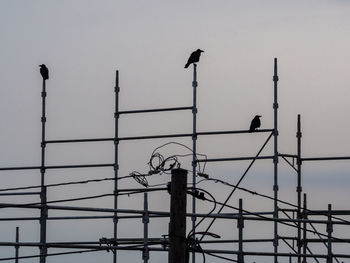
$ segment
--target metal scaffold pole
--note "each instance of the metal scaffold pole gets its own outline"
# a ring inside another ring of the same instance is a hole
[[[308,220],[307,211],[307,197],[306,193],[304,193],[303,212],[303,217],[304,221],[303,226],[303,243],[302,241],[303,247],[303,263],[307,263],[307,256],[306,258],[307,251],[307,247],[308,245],[306,239],[307,241],[307,218]]]
[[[45,150],[46,144],[45,140],[46,124],[46,95],[47,97],[46,90],[46,81],[43,77],[42,90],[41,96],[42,98],[42,114],[41,121],[42,127],[41,150],[41,166],[40,170],[41,174],[41,188],[40,197],[42,205],[40,216],[40,243],[42,244],[40,247],[40,263],[45,263],[46,261],[47,248],[46,245],[46,226],[47,218],[48,214],[46,206],[47,198],[45,183]]]
[[[239,200],[239,217],[237,221],[238,233],[238,247],[237,262],[240,263],[244,263],[243,244],[243,230],[244,226],[243,215],[243,202],[241,198]]]
[[[274,61],[274,74],[273,78],[274,86],[274,101],[273,105],[274,113],[274,130],[273,134],[274,138],[274,157],[273,161],[274,165],[274,184],[273,188],[274,194],[274,218],[278,220],[278,164],[278,111],[277,88],[278,79],[277,70],[277,58],[275,58]],[[278,223],[276,220],[274,223],[274,240],[273,244],[274,248],[274,253],[278,253]],[[278,257],[276,254],[274,257],[274,262],[277,263],[278,261]]]
[[[120,92],[119,83],[119,72],[117,69],[116,73],[115,84],[114,92],[115,90],[115,111],[114,115],[115,125],[114,148],[114,178],[115,176],[114,185],[114,209],[117,210],[118,208],[118,195],[117,197],[118,191],[118,173],[119,167],[118,158],[119,134],[118,136],[119,112],[119,90]],[[117,239],[117,232],[118,216],[117,212],[114,212],[113,224],[114,232],[114,236],[113,234],[114,239]],[[117,252],[116,250],[114,254],[113,252],[113,263],[117,263]]]
[[[301,195],[302,191],[301,180],[301,167],[302,163],[301,158],[301,139],[302,135],[301,130],[301,125],[300,114],[298,114],[297,121],[297,131],[296,135],[297,139],[297,189],[296,187],[297,195],[297,219],[301,219]],[[301,223],[300,221],[296,224],[298,224],[297,233],[297,243],[298,259],[298,263],[301,263],[301,255],[300,257],[302,245],[301,240]]]
[[[196,185],[196,170],[197,164],[196,157],[196,153],[197,131],[197,88],[198,84],[197,79],[197,66],[194,62],[193,67],[193,80],[192,84],[193,90],[193,106],[192,110],[193,116],[193,126],[192,141],[193,145],[192,149],[193,153],[192,166],[192,185],[195,189]],[[195,214],[196,212],[196,199],[193,195],[192,200],[192,213]],[[196,217],[192,215],[192,232],[195,233]],[[193,252],[192,255],[192,263],[195,263],[195,252]]]
[[[15,256],[16,260],[15,258],[15,263],[18,263],[19,251],[19,247],[17,244],[15,247]],[[16,236],[15,240],[18,245],[19,241],[19,228],[17,225],[16,230]]]

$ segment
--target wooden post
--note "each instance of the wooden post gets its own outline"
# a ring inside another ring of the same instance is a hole
[[[171,186],[170,192],[171,194],[170,215],[169,238],[169,245],[170,245],[168,257],[168,263],[186,263],[186,206],[187,184],[187,171],[183,169],[172,169]]]

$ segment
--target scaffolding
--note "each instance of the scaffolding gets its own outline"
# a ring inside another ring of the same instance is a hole
[[[201,159],[197,158],[197,137],[208,136],[247,134],[250,130],[201,131],[197,131],[197,65],[193,63],[193,102],[191,106],[137,110],[119,110],[119,71],[116,71],[115,86],[114,138],[93,138],[54,140],[46,140],[46,79],[42,84],[41,149],[41,164],[37,166],[9,167],[0,167],[0,171],[39,170],[41,175],[40,192],[16,191],[12,190],[32,189],[37,187],[29,187],[1,189],[0,196],[31,195],[40,195],[40,202],[28,204],[0,203],[0,208],[15,208],[40,210],[40,217],[0,218],[1,221],[12,221],[21,220],[40,221],[40,242],[19,242],[19,228],[16,229],[16,242],[0,242],[0,246],[9,246],[15,248],[15,256],[11,258],[0,258],[0,261],[11,260],[17,261],[23,258],[39,258],[40,263],[45,263],[48,256],[54,256],[98,251],[102,250],[113,251],[113,263],[118,262],[118,250],[142,251],[142,261],[146,263],[150,261],[150,251],[168,252],[169,240],[167,236],[159,237],[149,237],[148,224],[152,218],[168,218],[171,213],[163,211],[153,211],[148,209],[148,193],[156,191],[168,191],[167,187],[145,188],[120,188],[118,182],[121,178],[119,174],[119,143],[126,141],[177,138],[192,138],[192,172],[191,185],[192,189],[197,189],[197,167],[199,163],[249,160],[250,164],[236,184],[223,183],[231,186],[232,190],[224,202],[216,202],[220,207],[217,211],[208,214],[198,213],[196,206],[198,195],[192,194],[191,211],[185,215],[191,219],[191,231],[197,244],[238,244],[238,250],[210,249],[197,249],[191,246],[191,262],[201,262],[201,259],[196,259],[196,255],[203,254],[218,257],[225,261],[246,262],[246,256],[264,257],[273,258],[273,262],[277,263],[280,258],[288,258],[290,262],[306,263],[310,259],[321,263],[323,259],[328,263],[350,258],[350,253],[344,254],[335,253],[334,246],[340,243],[350,243],[350,238],[338,238],[332,234],[334,225],[350,225],[350,221],[340,217],[350,215],[350,210],[333,210],[330,204],[326,210],[308,210],[306,194],[302,192],[301,175],[303,162],[333,160],[349,160],[350,156],[304,158],[301,153],[301,116],[297,115],[297,154],[281,154],[278,150],[278,82],[277,61],[275,57],[273,75],[273,108],[274,124],[272,129],[258,129],[254,133],[268,133],[268,137],[255,156],[233,157]],[[111,167],[114,172],[114,178],[108,178],[114,182],[114,192],[108,196],[114,196],[114,203],[113,208],[67,206],[51,205],[47,200],[47,188],[55,185],[46,185],[45,180],[45,172],[51,169],[97,168],[100,167]],[[184,133],[119,137],[119,118],[124,115],[171,111],[192,111],[192,133]],[[63,165],[45,165],[46,146],[54,144],[83,143],[87,142],[114,142],[114,163]],[[47,220],[92,219],[107,219],[113,220],[113,236],[91,242],[47,242]],[[241,182],[256,161],[271,159],[273,163],[273,197],[260,194],[240,187]],[[196,234],[197,218],[207,218],[211,220],[204,233],[210,233],[209,230],[216,220],[232,220],[237,221],[238,239],[231,239],[205,240],[205,234]],[[278,164],[281,158],[297,173],[297,205],[292,204],[279,199]],[[243,200],[239,198],[239,207],[233,207],[227,203],[237,189],[273,200],[273,211],[263,212],[251,212],[243,208]],[[262,239],[243,239],[243,232],[245,221],[259,221],[273,222],[273,237]],[[143,236],[139,238],[123,238],[118,235],[118,221],[131,218],[141,218],[143,223]],[[144,193],[144,199],[143,210],[119,208],[119,195],[135,193]],[[49,210],[79,211],[111,214],[108,216],[73,216],[49,217]],[[245,243],[262,243],[272,243],[273,252],[266,252],[248,251],[243,248]],[[41,254],[30,256],[19,256],[19,249],[26,246],[39,248]],[[279,224],[296,227],[296,236],[286,236],[280,235]],[[260,156],[261,152],[273,137],[273,155]],[[321,244],[327,249],[327,253],[313,253],[308,244]],[[49,253],[49,248],[58,248],[77,249],[73,252]],[[289,253],[279,252],[279,244],[282,240],[290,249]],[[234,213],[222,213],[223,209],[228,207],[237,211]],[[320,232],[314,225],[325,226],[325,233]],[[280,208],[279,203],[286,204],[292,208]],[[309,238],[308,233],[315,234],[318,238]]]

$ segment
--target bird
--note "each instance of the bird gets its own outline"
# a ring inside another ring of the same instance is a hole
[[[40,73],[44,80],[50,79],[49,78],[49,71],[45,64],[41,64],[40,66],[39,64],[40,69]]]
[[[263,117],[260,115],[256,115],[251,122],[249,132],[253,132],[257,130],[256,129],[260,127],[261,125],[260,117]]]
[[[192,52],[192,53],[189,58],[184,68],[188,68],[190,64],[194,63],[199,62],[200,56],[202,52],[204,52],[203,50],[199,49],[195,50],[197,51]]]

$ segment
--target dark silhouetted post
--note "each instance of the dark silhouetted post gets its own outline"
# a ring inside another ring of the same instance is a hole
[[[297,121],[297,131],[296,135],[297,139],[297,189],[296,187],[297,195],[297,200],[298,204],[297,211],[297,219],[301,219],[301,195],[302,191],[301,180],[301,167],[302,163],[301,158],[301,136],[302,138],[301,127],[300,114],[298,114]],[[301,223],[302,222],[298,221],[297,237],[298,257],[298,263],[301,263],[301,255],[300,257],[302,244],[301,241]]]
[[[169,246],[170,244],[168,259],[168,263],[186,263],[186,206],[187,184],[187,171],[183,169],[175,169],[170,173],[172,173],[171,180],[171,198],[170,215],[169,238]]]
[[[19,240],[19,227],[16,227],[16,237],[15,241],[16,239],[15,254],[15,259],[16,257],[15,262],[16,263],[18,263],[19,251],[19,244],[18,246]]]
[[[47,248],[46,245],[46,223],[48,215],[46,205],[47,199],[45,183],[45,150],[46,144],[45,140],[46,116],[46,81],[43,77],[42,92],[41,94],[42,98],[42,115],[41,119],[42,127],[41,150],[41,170],[40,168],[41,176],[41,191],[40,195],[42,208],[41,206],[40,221],[40,244],[41,242],[40,251],[40,263],[45,263],[46,261]]]
[[[328,246],[327,253],[328,251],[327,258],[327,263],[333,263],[332,248],[332,234],[333,230],[332,217],[332,208],[331,204],[328,204],[328,216],[327,229],[328,238],[327,243],[328,241]]]
[[[118,132],[119,110],[119,90],[120,92],[119,83],[119,72],[117,69],[116,73],[115,86],[114,90],[115,92],[115,114],[114,112],[115,126],[114,147],[114,178],[115,176],[114,185],[114,209],[115,209],[113,221],[114,229],[114,239],[117,239],[117,231],[118,215],[116,211],[118,208],[118,195],[117,197],[118,191],[118,171],[119,167],[118,160],[118,154],[119,138]],[[113,255],[113,263],[117,263],[117,249]]]
[[[238,253],[237,257],[238,263],[244,263],[243,246],[243,230],[244,226],[243,215],[243,210],[242,212],[243,207],[242,203],[242,199],[239,199],[239,217],[237,222],[238,232],[239,243],[238,244]]]
[[[307,222],[306,222],[308,217],[307,214],[307,196],[305,192],[304,194],[303,213],[304,217],[303,215],[304,222],[303,223],[303,255],[304,253],[303,259],[303,263],[307,263],[307,257],[305,256],[307,252],[307,240],[306,242],[307,236]]]
[[[278,79],[277,68],[277,58],[275,58],[274,61],[274,74],[273,78],[274,86],[274,101],[273,105],[274,113],[274,130],[273,134],[274,138],[274,157],[273,161],[274,165],[274,184],[273,188],[274,192],[274,218],[278,220],[278,200],[277,202],[278,196],[278,118],[278,110],[277,89],[277,85],[279,78]],[[274,222],[274,240],[273,244],[274,248],[274,253],[276,253],[274,257],[274,262],[277,263],[278,261],[278,256],[276,255],[278,252],[278,224],[277,220],[275,221]]]
[[[193,145],[192,149],[193,153],[192,164],[192,185],[195,189],[196,185],[196,169],[197,165],[196,158],[196,153],[197,131],[196,119],[197,111],[197,88],[198,84],[197,79],[197,66],[194,62],[193,67],[193,80],[192,84],[193,90],[193,106],[192,110],[193,116],[193,128],[192,139]],[[192,200],[192,213],[195,214],[196,212],[196,199],[193,195]],[[192,230],[195,234],[196,217],[192,215],[191,221],[192,219]],[[192,256],[192,263],[195,263],[195,254],[193,251]]]
[[[142,258],[143,256],[143,262],[146,263],[148,262],[149,258],[148,238],[148,225],[149,221],[148,202],[148,194],[146,191],[144,194],[144,211],[142,220],[144,225],[144,235],[143,242],[144,248]]]

